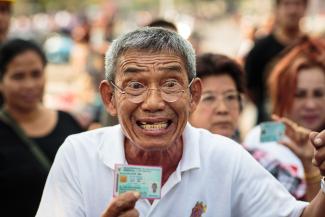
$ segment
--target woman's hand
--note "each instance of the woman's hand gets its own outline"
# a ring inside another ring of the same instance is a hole
[[[298,125],[298,124],[293,121],[289,119],[284,117],[280,117],[276,115],[272,115],[272,119],[276,121],[278,121],[284,123],[286,127],[286,129],[285,133],[289,139],[285,139],[278,142],[286,146],[293,151],[296,155],[302,162],[305,167],[305,164],[308,164],[308,166],[311,166],[312,159],[314,155],[314,148],[309,139],[310,130]]]

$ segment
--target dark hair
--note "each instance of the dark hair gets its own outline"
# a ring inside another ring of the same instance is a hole
[[[147,25],[150,27],[160,27],[165,28],[176,31],[177,32],[178,30],[175,24],[171,22],[164,19],[156,19],[152,21]]]
[[[44,66],[46,66],[47,62],[46,57],[42,49],[35,43],[34,42],[21,39],[13,39],[4,43],[0,48],[0,80],[2,80],[5,73],[9,64],[16,56],[28,51],[33,51],[38,54]]]
[[[232,59],[224,55],[210,53],[206,53],[199,56],[198,55],[196,61],[197,66],[196,69],[197,73],[197,77],[201,78],[201,79],[209,76],[228,75],[231,77],[235,84],[237,91],[241,93],[244,93],[243,75],[243,70],[241,66]]]
[[[275,0],[275,6],[278,6],[281,2],[283,0]],[[309,5],[308,4],[308,1],[310,0],[302,0],[305,6]]]

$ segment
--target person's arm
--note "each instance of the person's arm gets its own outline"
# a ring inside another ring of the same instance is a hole
[[[313,145],[315,148],[315,152],[313,160],[313,164],[318,167],[321,173],[321,175],[325,176],[325,130],[323,130],[323,131],[319,133],[313,132],[310,135],[310,140]],[[324,217],[325,209],[325,194],[321,189],[318,194],[304,210],[301,216],[302,217]]]
[[[317,167],[312,164],[312,160],[314,153],[314,148],[309,139],[309,135],[311,131],[298,125],[294,122],[287,118],[283,117],[281,118],[275,115],[271,115],[274,120],[283,122],[286,126],[286,135],[291,139],[287,140],[280,141],[278,142],[290,148],[293,153],[300,159],[304,168],[305,175],[304,179],[306,183],[306,193],[304,199],[310,201],[318,194],[320,187],[319,182],[320,184],[321,176],[320,171],[318,167]]]

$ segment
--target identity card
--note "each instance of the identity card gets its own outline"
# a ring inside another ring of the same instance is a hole
[[[261,129],[260,142],[262,143],[271,142],[275,142],[280,140],[283,138],[285,131],[285,126],[283,123],[279,122],[263,122],[265,123],[261,123]]]
[[[122,193],[129,191],[136,191],[141,194],[141,198],[146,199],[159,199],[161,196],[161,189],[162,171],[161,167],[148,166],[128,165],[124,165],[117,164],[115,167],[115,182],[114,197]]]

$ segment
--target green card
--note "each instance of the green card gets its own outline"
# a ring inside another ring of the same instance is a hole
[[[132,165],[121,165],[117,164],[119,165],[115,165],[115,184],[114,197],[122,193],[129,191],[136,191],[140,193],[142,199],[159,199],[161,196],[161,189],[162,171],[161,167],[144,166]]]
[[[285,131],[285,126],[283,123],[279,122],[263,122],[265,123],[261,123],[261,130],[260,141],[261,143],[270,142],[276,142],[282,139],[284,135]]]

